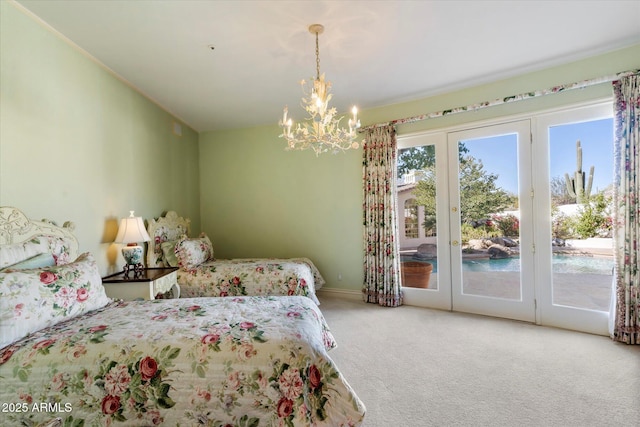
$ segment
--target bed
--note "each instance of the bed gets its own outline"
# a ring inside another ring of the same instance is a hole
[[[168,211],[164,217],[149,220],[147,229],[151,239],[147,252],[147,267],[179,267],[177,278],[181,297],[210,297],[272,295],[300,295],[310,297],[316,304],[320,304],[315,293],[325,282],[319,271],[309,258],[293,258],[285,259],[261,258],[215,259],[212,242],[204,233],[195,238],[186,238],[190,233],[190,220],[179,216],[175,211]]]
[[[40,426],[51,422],[72,426],[149,426],[153,425],[268,426],[357,426],[363,422],[365,408],[327,353],[336,343],[317,305],[306,296],[250,296],[165,299],[146,301],[117,301],[106,298],[93,256],[87,253],[78,255],[77,242],[67,227],[58,227],[47,221],[30,221],[18,209],[2,207],[0,211],[0,250],[5,261],[24,249],[50,251],[28,256],[26,260],[9,264],[0,271],[0,380],[0,425],[5,426]],[[53,264],[34,267],[32,258],[57,253]]]

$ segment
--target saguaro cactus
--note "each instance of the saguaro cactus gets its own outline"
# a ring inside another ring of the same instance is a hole
[[[589,199],[591,191],[594,171],[594,166],[591,166],[588,181],[585,187],[585,172],[582,171],[582,150],[580,141],[576,141],[577,169],[574,173],[574,178],[570,178],[568,173],[565,173],[565,179],[567,191],[570,196],[576,198],[576,203],[584,203]]]

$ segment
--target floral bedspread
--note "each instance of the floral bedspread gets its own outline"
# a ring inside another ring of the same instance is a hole
[[[314,292],[324,284],[324,280],[313,263],[305,258],[279,259],[220,259],[206,262],[191,270],[178,270],[178,280],[181,289],[180,293],[181,297],[199,297],[275,295],[300,295],[310,297],[315,303],[320,304]]]
[[[153,425],[190,426],[354,426],[361,425],[365,408],[326,353],[337,345],[318,308],[308,297],[287,297],[243,297],[114,302],[103,308],[40,331],[0,350],[0,426],[35,425],[59,416],[68,426],[149,426]]]

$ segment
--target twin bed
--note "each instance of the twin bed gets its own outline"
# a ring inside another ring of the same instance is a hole
[[[177,274],[181,297],[205,297],[254,295],[298,295],[310,297],[317,305],[316,291],[326,282],[312,261],[306,258],[274,259],[215,259],[212,242],[204,235],[194,238],[184,238],[190,235],[190,220],[179,216],[175,211],[168,211],[164,217],[149,220],[147,230],[151,239],[147,251],[147,267],[179,267]]]
[[[274,285],[267,288],[244,279],[245,286],[226,297],[213,296],[145,301],[115,301],[106,297],[92,254],[78,254],[78,244],[69,227],[58,227],[46,221],[31,221],[15,208],[0,208],[0,254],[5,265],[0,272],[0,402],[0,424],[4,426],[37,426],[56,420],[67,425],[103,426],[200,425],[223,426],[360,426],[364,417],[364,406],[328,355],[336,343],[317,305],[303,287],[288,287],[285,295],[275,295],[280,279],[266,280]],[[305,288],[313,290],[314,280],[305,276],[312,283]],[[181,280],[182,296],[188,287]]]

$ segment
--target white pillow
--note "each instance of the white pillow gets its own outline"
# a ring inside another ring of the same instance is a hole
[[[53,255],[56,265],[61,265],[70,262],[70,243],[62,237],[51,235],[39,235],[31,238],[30,240],[13,244],[0,246],[0,269],[10,266],[33,257],[38,254],[49,253]]]
[[[34,238],[28,241],[5,245],[0,246],[0,268],[4,268],[25,260],[42,253],[48,252],[49,247],[47,242],[43,239]]]

